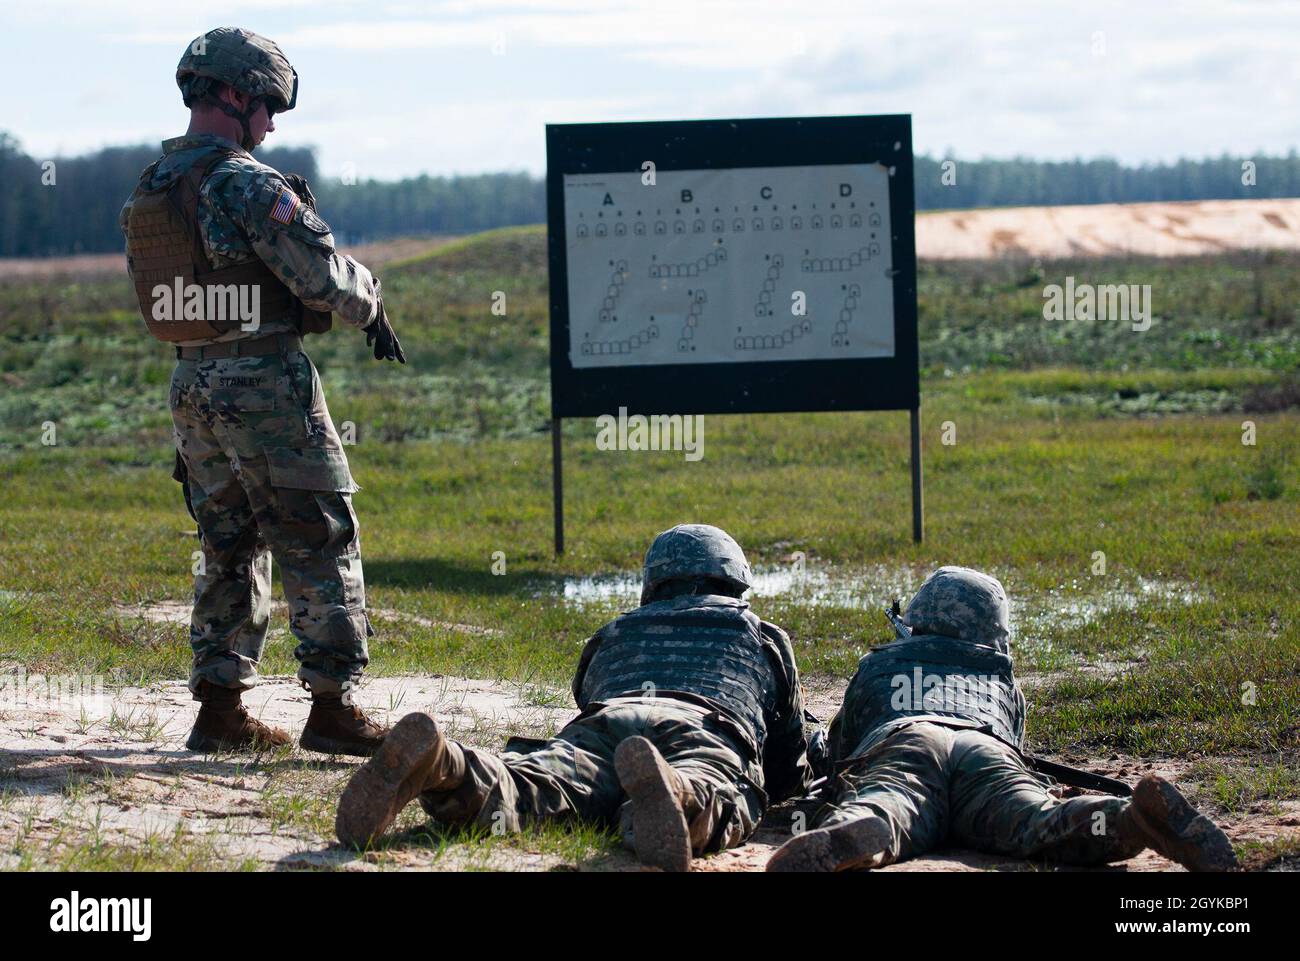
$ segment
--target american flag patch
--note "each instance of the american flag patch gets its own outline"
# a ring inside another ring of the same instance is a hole
[[[286,189],[281,192],[270,213],[271,219],[284,224],[290,224],[298,207],[300,200],[292,190]]]

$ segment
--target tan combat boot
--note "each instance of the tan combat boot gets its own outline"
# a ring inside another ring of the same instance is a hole
[[[460,746],[444,737],[432,716],[417,712],[405,716],[392,728],[372,758],[353,775],[341,797],[336,818],[336,834],[342,844],[357,848],[365,848],[384,833],[405,806],[424,790],[450,790],[459,785],[465,776],[465,758]]]
[[[693,855],[684,808],[689,790],[680,775],[671,768],[651,742],[643,737],[635,736],[618,743],[614,758],[617,775],[630,803],[632,842],[639,861],[645,865],[672,872],[687,872]]]
[[[371,721],[359,707],[351,703],[345,703],[339,694],[313,694],[312,705],[309,716],[299,742],[302,748],[322,753],[367,757],[372,756],[390,730]]]
[[[270,727],[251,717],[242,703],[240,689],[218,687],[206,681],[200,681],[196,695],[201,704],[194,726],[186,742],[187,749],[209,753],[224,750],[264,750],[289,744],[292,740],[288,733],[280,729]]]
[[[805,831],[786,841],[768,861],[765,870],[769,872],[830,872],[861,868],[879,867],[885,863],[893,841],[892,830],[884,820],[874,815],[867,815],[829,826]]]
[[[1121,817],[1121,830],[1136,831],[1151,849],[1191,871],[1204,872],[1221,872],[1236,869],[1238,864],[1232,845],[1226,835],[1207,817],[1194,809],[1173,784],[1155,774],[1147,774],[1135,788],[1131,802]]]

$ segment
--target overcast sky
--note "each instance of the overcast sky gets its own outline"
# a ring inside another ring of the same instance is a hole
[[[797,2],[666,0],[640,4],[567,0],[400,3],[317,0],[238,0],[208,5],[146,0],[4,0],[0,5],[0,124],[37,158],[164,138],[182,132],[188,119],[172,77],[185,44],[213,25],[244,26],[277,40],[300,74],[299,108],[279,119],[268,143],[316,146],[323,174],[336,176],[351,162],[360,178],[514,170],[545,172],[544,123],[876,113],[912,113],[916,152],[961,158],[1025,156],[1048,159],[1108,156],[1130,163],[1232,153],[1284,152],[1300,144],[1300,6],[1293,2],[1168,0],[1068,4],[1041,0]]]

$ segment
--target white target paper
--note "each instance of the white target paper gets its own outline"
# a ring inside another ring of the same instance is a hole
[[[564,175],[570,339],[569,356],[574,368],[641,365],[887,357],[894,355],[894,320],[887,167],[874,164],[659,171],[652,186],[638,172]]]

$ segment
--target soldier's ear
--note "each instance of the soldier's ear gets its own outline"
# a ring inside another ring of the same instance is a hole
[[[237,110],[243,112],[248,108],[251,97],[247,94],[234,88],[229,85],[224,85],[220,95],[223,100],[232,106]]]

